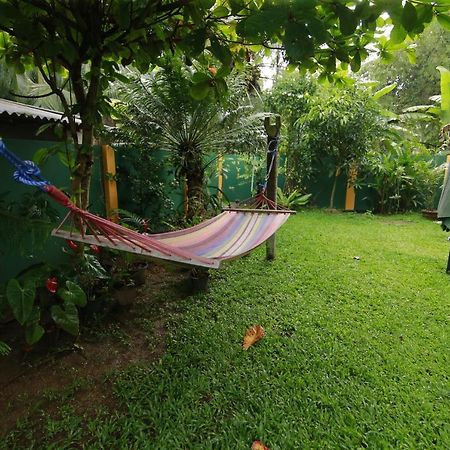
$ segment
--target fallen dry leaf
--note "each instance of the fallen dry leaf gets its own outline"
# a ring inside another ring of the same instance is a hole
[[[246,350],[251,346],[257,342],[264,337],[265,333],[264,328],[260,325],[255,325],[247,329],[243,339],[243,344],[242,346],[243,350]]]
[[[268,450],[270,449],[261,442],[262,441],[257,440],[255,441],[254,441],[252,445],[251,450]]]

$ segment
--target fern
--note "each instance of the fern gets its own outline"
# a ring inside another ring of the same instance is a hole
[[[296,190],[294,190],[289,194],[285,194],[278,186],[277,191],[277,202],[281,205],[287,208],[292,209],[298,209],[302,206],[304,206],[308,203],[310,198],[312,194],[305,194],[303,195]]]
[[[119,215],[120,224],[136,231],[143,232],[148,232],[148,219],[143,218],[136,214],[127,210],[119,208],[113,211],[113,213]]]
[[[49,203],[48,199],[41,193],[28,193],[13,201],[6,202],[7,195],[4,193],[0,195],[0,239],[1,245],[0,249],[2,253],[23,253],[27,250],[34,249],[42,249],[46,241],[50,234],[53,224],[58,218],[58,213]]]
[[[20,215],[0,210],[0,231],[1,253],[7,253],[11,252],[23,254],[27,248],[42,249],[54,225],[47,221],[39,219],[27,219]]]

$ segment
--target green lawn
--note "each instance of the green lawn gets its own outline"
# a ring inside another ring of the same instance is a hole
[[[210,293],[180,300],[185,313],[173,317],[168,351],[158,364],[135,366],[113,376],[119,409],[84,421],[66,407],[47,419],[40,432],[37,447],[62,449],[83,446],[98,449],[249,449],[254,439],[260,439],[271,449],[450,448],[450,275],[445,274],[449,243],[439,226],[416,215],[381,217],[312,211],[300,213],[289,220],[277,237],[278,257],[272,264],[264,261],[264,247],[248,257],[228,264],[225,270],[215,273]],[[266,329],[266,337],[247,352],[242,351],[241,343],[245,328],[259,323]],[[12,438],[3,445],[14,447]]]

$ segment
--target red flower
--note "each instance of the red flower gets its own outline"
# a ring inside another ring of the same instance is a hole
[[[54,294],[55,293],[56,293],[58,286],[58,281],[56,277],[51,277],[46,280],[46,287],[49,292]]]
[[[91,244],[90,247],[93,252],[97,254],[101,253],[100,252],[100,248],[97,245],[93,244]]]
[[[69,247],[73,250],[76,250],[78,247],[78,245],[74,242],[71,240],[67,240],[67,243]]]

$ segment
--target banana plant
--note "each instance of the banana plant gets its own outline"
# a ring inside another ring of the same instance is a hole
[[[446,68],[442,66],[438,66],[437,69],[440,72],[441,78],[440,86],[441,94],[430,97],[430,100],[434,103],[427,105],[419,105],[407,108],[403,110],[402,117],[425,121],[432,121],[439,122],[441,126],[444,126],[450,122],[450,71]]]

